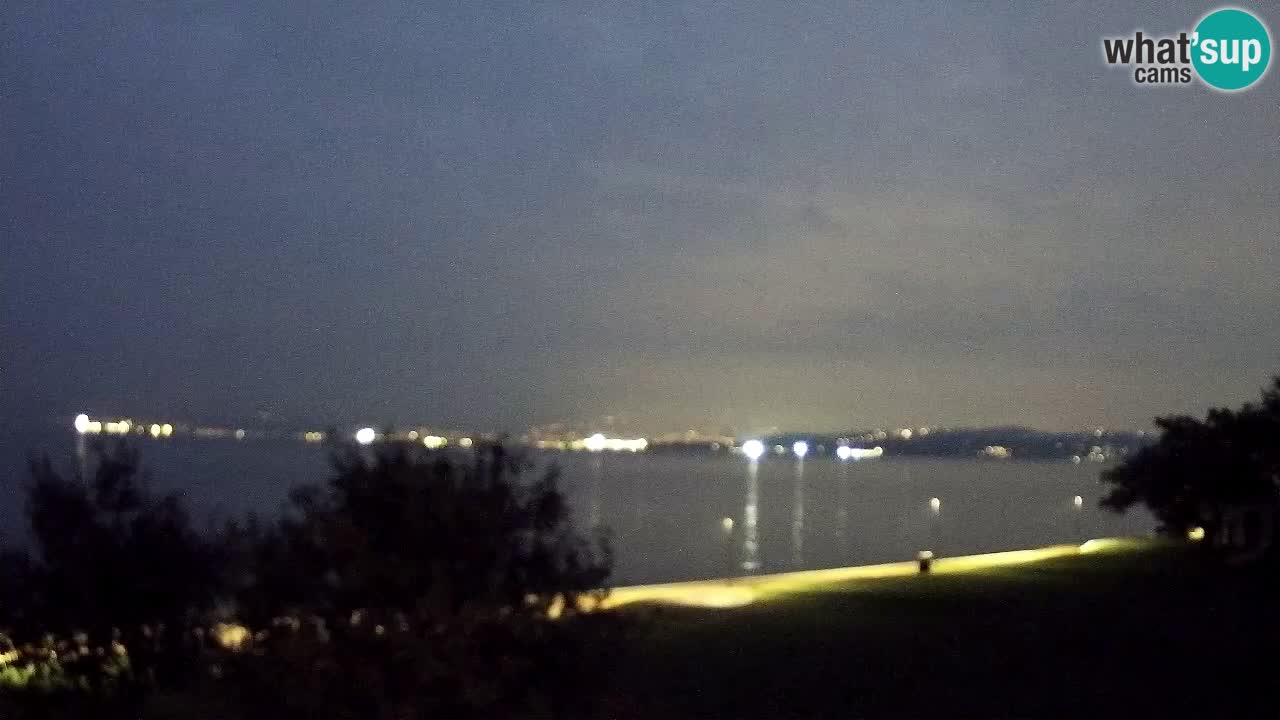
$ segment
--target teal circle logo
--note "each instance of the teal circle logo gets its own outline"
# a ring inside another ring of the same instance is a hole
[[[1197,73],[1204,82],[1214,88],[1225,91],[1242,90],[1254,84],[1264,75],[1269,63],[1271,47],[1270,35],[1265,25],[1251,13],[1236,8],[1223,8],[1206,15],[1196,27],[1192,42],[1194,47],[1192,61]]]

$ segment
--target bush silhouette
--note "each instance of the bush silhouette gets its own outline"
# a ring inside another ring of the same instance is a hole
[[[1120,512],[1141,502],[1158,518],[1164,530],[1179,534],[1194,526],[1204,527],[1209,537],[1216,537],[1229,508],[1247,506],[1276,508],[1280,475],[1280,449],[1275,440],[1280,434],[1280,376],[1262,394],[1261,403],[1247,403],[1238,409],[1219,408],[1210,410],[1204,420],[1183,416],[1156,418],[1156,423],[1162,432],[1159,440],[1102,475],[1103,481],[1112,486],[1101,505]]]
[[[165,701],[239,717],[380,718],[564,714],[591,697],[590,684],[618,629],[609,614],[583,614],[609,573],[609,551],[604,541],[589,542],[574,531],[553,470],[525,481],[529,465],[496,444],[462,457],[401,445],[337,449],[334,475],[328,485],[297,488],[281,518],[267,522],[251,516],[211,539],[193,531],[180,499],[148,493],[135,451],[120,444],[96,447],[91,475],[63,477],[46,458],[33,462],[27,500],[33,550],[0,552],[0,711],[12,706],[56,716],[144,716],[148,691],[159,689]]]
[[[590,544],[574,532],[553,471],[525,484],[521,479],[528,467],[499,446],[488,447],[463,460],[399,444],[370,449],[346,448],[335,457],[335,475],[327,488],[307,487],[293,492],[290,511],[274,528],[250,527],[240,533],[240,604],[248,615],[265,624],[267,613],[276,613],[256,652],[240,656],[229,666],[245,706],[264,716],[416,717],[429,715],[460,716],[559,708],[582,691],[587,652],[603,647],[585,641],[600,637],[606,618],[576,618],[581,601],[605,580],[609,571],[607,546]]]

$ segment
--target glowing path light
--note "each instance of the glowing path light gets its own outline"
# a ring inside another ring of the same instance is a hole
[[[918,560],[895,563],[762,575],[716,580],[671,583],[613,588],[600,607],[607,609],[635,603],[655,603],[710,608],[730,608],[743,606],[773,597],[819,589],[832,584],[914,576],[919,573]],[[1153,541],[1139,538],[1092,539],[1082,545],[1065,545],[938,559],[932,561],[932,574],[943,575],[982,571],[1098,552],[1132,551],[1151,546]]]
[[[376,439],[376,431],[370,427],[366,427],[358,430],[355,435],[356,442],[361,445],[370,445]]]

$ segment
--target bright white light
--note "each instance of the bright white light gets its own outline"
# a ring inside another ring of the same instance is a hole
[[[355,435],[356,443],[363,445],[368,445],[372,443],[376,437],[376,431],[372,428],[366,427],[358,430]]]
[[[858,448],[850,448],[850,457],[855,460],[864,459],[877,458],[883,456],[883,448],[879,446],[870,449]]]
[[[794,454],[799,458],[804,458],[809,449],[807,442],[801,441],[796,441],[792,447]]]
[[[427,435],[422,438],[422,444],[428,449],[437,449],[443,447],[448,443],[447,438],[435,435]]]
[[[606,439],[604,435],[600,433],[595,433],[586,439],[584,445],[587,450],[595,452],[603,450],[606,443]]]
[[[929,504],[932,512],[936,514],[940,512],[941,503],[940,498],[934,497],[930,499]]]
[[[149,428],[150,435],[154,438],[158,438],[161,434],[162,430],[160,425],[152,423]]]
[[[722,528],[726,533],[732,532],[734,526],[734,522],[733,518],[729,517],[724,517],[721,522]]]
[[[90,424],[90,418],[85,414],[78,414],[74,420],[74,428],[78,433],[83,434],[88,432]]]
[[[168,437],[172,435],[174,429],[172,425],[167,423],[161,425],[161,435],[164,437]]]
[[[465,448],[469,448],[473,446],[473,442],[472,438],[468,437],[464,437],[459,440],[459,446]]]
[[[842,445],[837,448],[836,453],[837,457],[842,461],[850,459],[853,455],[853,451],[850,447]]]
[[[1083,505],[1083,499],[1081,495],[1077,495],[1073,497],[1073,505],[1076,510],[1082,509]]]
[[[753,439],[745,442],[741,445],[743,454],[753,461],[758,460],[763,454],[765,450],[763,443],[758,440]]]

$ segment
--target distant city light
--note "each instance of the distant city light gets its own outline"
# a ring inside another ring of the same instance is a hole
[[[87,425],[87,432],[92,433],[106,432],[108,434],[127,434],[132,428],[132,424],[128,419],[124,419],[117,421],[108,421],[104,423],[99,421],[90,421]]]
[[[468,437],[464,437],[459,440],[459,446],[465,448],[469,448],[473,446],[473,442],[472,438]]]
[[[734,521],[732,517],[724,517],[721,522],[722,528],[726,533],[733,531],[734,525]]]
[[[908,428],[898,429],[897,433],[901,439],[906,440],[910,440],[913,434],[911,429]]]
[[[427,435],[422,438],[423,445],[428,449],[437,449],[447,445],[447,438],[436,435]]]
[[[941,503],[940,498],[934,497],[930,499],[929,503],[931,511],[935,514],[940,513]]]
[[[763,443],[758,440],[752,439],[743,443],[741,447],[743,454],[753,461],[758,460],[764,454],[765,450]]]
[[[1013,456],[1013,451],[1005,446],[986,446],[983,450],[983,454],[987,457],[997,459],[1007,459]]]
[[[797,458],[803,459],[807,454],[809,450],[808,442],[803,441],[797,441],[793,444],[792,449]]]
[[[568,446],[575,451],[583,449],[594,452],[606,451],[621,452],[619,451],[638,452],[648,449],[649,443],[646,438],[617,438],[607,437],[601,433],[596,433],[589,437],[572,443]]]
[[[853,456],[853,451],[849,446],[842,445],[837,448],[836,453],[837,457],[843,461],[848,460]]]
[[[1081,495],[1077,495],[1073,497],[1073,505],[1076,510],[1082,509],[1083,505],[1083,499]]]
[[[161,435],[164,437],[170,437],[173,433],[174,429],[172,424],[165,423],[161,425]]]
[[[246,435],[246,431],[243,429],[236,429],[234,435],[236,440],[243,440]]]
[[[156,438],[160,437],[162,430],[161,426],[154,423],[150,425],[149,430],[151,437]]]
[[[1206,534],[1204,528],[1199,526],[1188,529],[1187,536],[1190,541],[1198,542],[1204,539]]]
[[[376,439],[376,431],[370,427],[366,427],[358,430],[355,434],[355,439],[358,444],[363,445],[369,445]]]
[[[78,414],[74,420],[74,428],[78,433],[83,434],[89,432],[90,420],[86,414]]]
[[[883,456],[883,448],[879,446],[870,449],[860,448],[850,448],[850,458],[854,460],[877,458]]]

